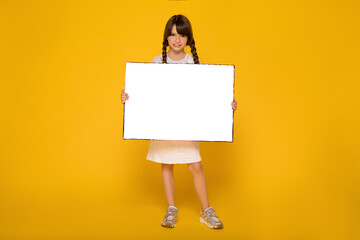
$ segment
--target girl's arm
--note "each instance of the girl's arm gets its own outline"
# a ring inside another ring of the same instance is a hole
[[[123,105],[129,98],[129,96],[126,92],[125,94],[125,90],[122,90],[121,97],[121,98]]]

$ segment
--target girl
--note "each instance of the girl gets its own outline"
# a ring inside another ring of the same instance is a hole
[[[216,215],[214,210],[209,204],[205,175],[201,163],[201,159],[199,149],[199,143],[194,141],[174,141],[150,140],[148,153],[146,159],[154,162],[161,163],[161,170],[163,185],[168,205],[165,215],[161,223],[161,226],[173,228],[176,226],[178,210],[175,205],[174,194],[174,179],[173,170],[174,164],[186,164],[193,176],[194,186],[201,203],[202,208],[200,212],[200,222],[205,224],[210,228],[223,228],[223,224]],[[188,19],[182,15],[174,15],[168,21],[165,28],[163,42],[162,55],[157,56],[153,59],[152,63],[165,63],[180,64],[189,63],[200,64],[196,50],[191,25]],[[129,98],[128,94],[122,90],[122,103],[125,103]],[[184,51],[185,45],[190,45],[192,56]],[[235,112],[238,103],[235,100],[230,104]],[[166,51],[169,45],[169,52]]]

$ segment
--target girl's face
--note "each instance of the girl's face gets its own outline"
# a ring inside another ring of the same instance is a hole
[[[188,38],[187,36],[183,35],[179,35],[176,29],[176,25],[174,24],[170,35],[167,39],[169,44],[170,49],[175,52],[183,52],[187,42]]]

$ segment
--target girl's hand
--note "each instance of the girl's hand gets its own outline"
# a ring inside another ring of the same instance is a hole
[[[125,94],[125,90],[122,90],[121,97],[121,98],[123,105],[129,98],[129,96],[126,92]]]
[[[237,107],[237,102],[234,98],[234,100],[231,104],[231,105],[232,106],[234,113]]]

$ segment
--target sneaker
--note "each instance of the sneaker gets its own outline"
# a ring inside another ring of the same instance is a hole
[[[216,215],[214,209],[211,207],[206,208],[208,209],[202,210],[201,208],[200,217],[200,222],[205,224],[206,225],[210,228],[220,229],[223,228],[223,224]]]
[[[166,212],[166,214],[163,219],[161,223],[161,226],[165,227],[172,228],[176,227],[177,218],[177,214],[178,212],[177,208],[173,206],[169,206]]]

